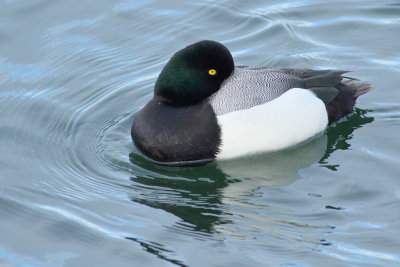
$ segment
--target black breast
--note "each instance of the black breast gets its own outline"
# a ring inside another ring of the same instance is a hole
[[[195,105],[184,107],[179,107],[171,105],[163,101],[159,98],[155,97],[136,116],[133,123],[131,133],[132,139],[140,151],[151,159],[160,163],[178,163],[192,161],[210,160],[214,159],[219,150],[220,140],[220,129],[214,112],[207,100]]]

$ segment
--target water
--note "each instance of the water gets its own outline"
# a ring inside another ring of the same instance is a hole
[[[400,7],[398,1],[277,1],[150,1],[87,1],[1,0],[0,12],[0,266],[400,266],[400,177],[399,158],[400,94],[399,85],[400,55],[399,51]],[[350,75],[374,84],[375,89],[359,99],[355,113],[328,130],[325,135],[304,146],[290,151],[191,168],[162,167],[146,162],[130,142],[130,127],[134,115],[152,96],[153,85],[161,69],[175,51],[202,38],[221,41],[232,51],[236,64],[345,69],[355,71]]]

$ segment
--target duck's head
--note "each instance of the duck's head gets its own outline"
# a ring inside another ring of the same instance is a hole
[[[184,106],[196,104],[210,96],[219,89],[223,81],[230,76],[234,69],[234,64],[232,56],[228,49],[223,45],[214,41],[205,40],[194,43],[175,53],[163,69],[158,78],[155,87],[155,95],[162,97],[166,101],[174,105]]]

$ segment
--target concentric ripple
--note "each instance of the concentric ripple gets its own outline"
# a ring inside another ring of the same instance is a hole
[[[141,1],[121,0],[116,2],[99,0],[96,4],[73,1],[38,1],[4,1],[0,14],[0,265],[9,266],[95,266],[237,266],[398,266],[400,241],[398,237],[400,185],[398,128],[400,115],[398,81],[400,59],[397,47],[400,29],[399,4],[395,1],[253,1]],[[130,130],[134,116],[152,97],[153,86],[160,71],[171,55],[184,46],[202,39],[221,41],[231,50],[237,64],[342,69],[355,71],[350,75],[374,84],[375,90],[360,98],[354,113],[311,142],[291,150],[230,161],[217,162],[201,167],[165,167],[148,162],[132,145]]]

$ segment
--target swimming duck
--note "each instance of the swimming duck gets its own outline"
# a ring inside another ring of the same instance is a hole
[[[352,112],[357,97],[371,90],[371,85],[342,75],[348,71],[332,70],[316,70],[297,68],[283,68],[235,66],[231,53],[224,45],[214,41],[204,40],[190,45],[175,53],[160,73],[154,88],[154,98],[135,115],[131,131],[132,140],[139,150],[153,162],[166,165],[192,165],[203,164],[218,159],[230,159],[257,153],[281,150],[303,143],[324,132],[327,127]]]

